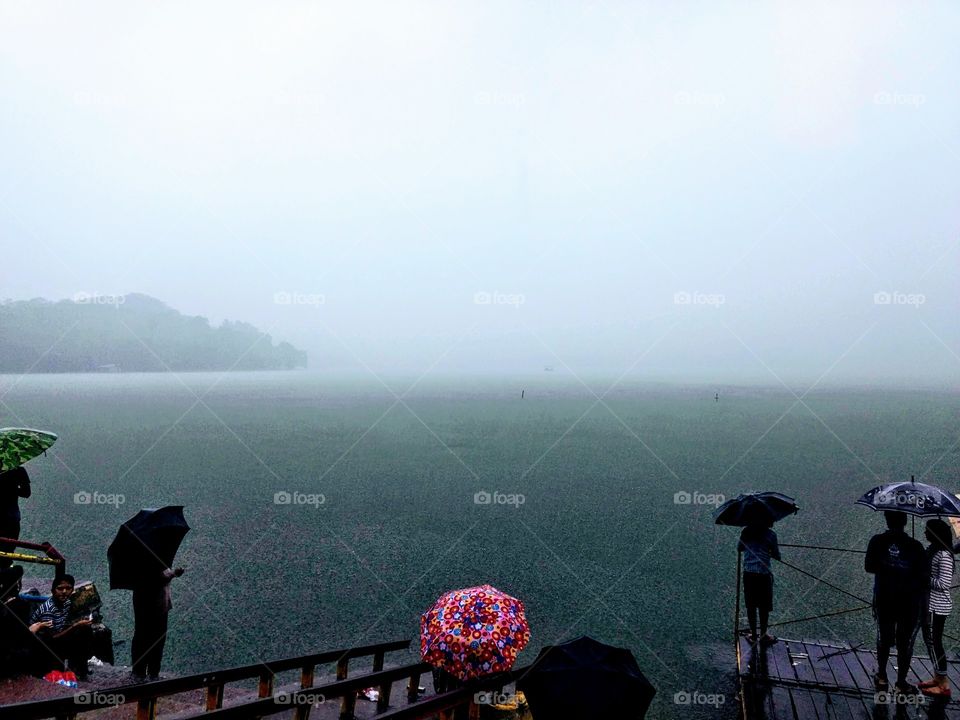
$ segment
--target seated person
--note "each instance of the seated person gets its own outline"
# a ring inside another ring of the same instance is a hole
[[[35,634],[41,630],[49,628],[50,624],[46,622],[30,623],[30,605],[18,597],[23,571],[22,566],[15,566],[0,570],[0,636],[4,641],[0,648],[0,676],[11,676],[24,673],[42,675],[44,666],[43,655],[46,651],[36,638]]]
[[[37,631],[37,638],[51,651],[48,656],[56,660],[48,669],[63,669],[66,662],[79,679],[85,679],[87,675],[87,662],[91,654],[92,634],[91,630],[92,620],[88,618],[83,618],[70,624],[69,620],[72,604],[70,597],[74,591],[75,581],[71,575],[62,575],[54,579],[52,586],[52,597],[33,610],[30,622],[48,624]]]

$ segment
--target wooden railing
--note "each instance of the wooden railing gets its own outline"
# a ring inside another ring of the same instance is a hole
[[[272,704],[275,676],[281,672],[300,669],[300,688],[313,687],[316,666],[335,662],[338,682],[352,682],[360,689],[376,685],[368,679],[397,671],[383,671],[385,653],[408,649],[411,640],[400,640],[358,647],[341,649],[158,681],[81,692],[70,696],[47,700],[17,703],[0,706],[0,720],[41,720],[45,718],[62,717],[72,718],[81,713],[122,704],[137,703],[136,720],[155,720],[158,699],[200,689],[204,689],[204,717],[211,717],[232,708],[222,710],[225,684],[257,678],[257,697]],[[373,672],[346,681],[350,659],[373,656]],[[412,673],[410,668],[423,666],[405,666],[405,671]],[[237,707],[250,705],[245,703]]]
[[[422,720],[439,715],[442,720],[465,716],[472,720],[477,720],[480,716],[480,707],[475,701],[476,693],[493,690],[500,691],[506,686],[514,682],[525,675],[529,667],[524,667],[476,681],[455,690],[431,696],[377,716],[377,720]]]
[[[8,546],[30,549],[43,552],[45,556],[33,555],[13,551],[0,551],[0,557],[15,562],[25,562],[39,564],[48,564],[56,566],[55,573],[57,577],[65,573],[66,559],[56,548],[49,543],[35,543],[18,539],[0,537],[0,544]]]
[[[501,689],[526,673],[526,667],[473,681],[455,690],[420,699],[418,689],[420,676],[433,668],[426,663],[416,663],[321,685],[236,704],[213,712],[201,713],[181,718],[179,720],[252,720],[295,710],[295,720],[308,720],[313,707],[340,698],[340,720],[353,720],[357,691],[369,687],[379,688],[376,720],[421,720],[439,715],[443,718],[453,718],[455,714],[473,719],[479,718],[480,706],[475,703],[476,693]],[[392,684],[406,679],[406,705],[393,710],[389,709]]]

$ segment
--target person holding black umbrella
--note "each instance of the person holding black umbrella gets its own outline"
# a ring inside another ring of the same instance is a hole
[[[738,545],[738,550],[743,553],[743,578],[744,602],[746,606],[750,631],[749,640],[751,644],[758,642],[767,645],[777,642],[776,638],[768,633],[769,614],[773,608],[773,588],[774,582],[770,563],[771,559],[781,560],[777,534],[772,530],[773,520],[768,518],[765,522],[756,522],[746,526],[742,531]],[[758,615],[759,617],[759,636],[758,633]]]
[[[890,689],[886,671],[891,646],[897,646],[897,678],[895,689],[899,694],[916,695],[918,689],[907,681],[917,631],[921,617],[922,603],[927,582],[927,563],[923,546],[904,532],[908,517],[902,512],[887,509],[884,514],[888,530],[873,536],[869,542],[865,557],[865,571],[874,575],[873,612],[877,625],[877,654],[878,670],[874,678],[875,688],[882,693]]]
[[[752,646],[758,642],[766,646],[777,642],[776,638],[767,632],[769,616],[773,606],[773,578],[770,559],[781,560],[777,535],[772,529],[774,522],[796,513],[799,508],[793,498],[778,492],[765,491],[744,493],[723,503],[714,514],[716,524],[743,527],[738,545],[738,552],[743,554],[743,572],[742,577],[744,596],[750,630],[748,639]]]
[[[167,506],[154,509],[145,509],[123,524],[108,550],[111,589],[127,589],[133,591],[135,630],[131,645],[133,674],[136,680],[159,677],[168,624],[168,615],[172,606],[170,584],[173,578],[183,576],[183,567],[174,568],[174,559],[184,537],[190,528],[183,516],[183,506]]]
[[[181,566],[175,569],[166,568],[153,578],[147,578],[133,590],[133,601],[135,628],[131,646],[133,676],[139,680],[149,679],[156,680],[159,676],[168,625],[168,615],[172,605],[170,585],[173,578],[182,576],[185,572]]]

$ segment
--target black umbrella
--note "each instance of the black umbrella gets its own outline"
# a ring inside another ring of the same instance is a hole
[[[897,511],[920,517],[935,517],[939,516],[960,517],[960,501],[957,496],[936,486],[916,482],[911,476],[911,480],[887,484],[872,488],[854,503],[869,507],[876,511]]]
[[[612,718],[633,720],[644,717],[656,691],[640,670],[634,656],[629,650],[604,644],[588,637],[581,637],[573,641],[543,648],[527,674],[517,684],[526,696],[534,720],[565,720],[569,718]]]
[[[753,492],[739,495],[721,505],[714,514],[715,524],[745,527],[745,526],[777,521],[797,512],[799,508],[793,498],[777,492]]]
[[[145,509],[123,524],[108,550],[111,589],[134,589],[146,583],[155,582],[164,569],[172,567],[175,556],[185,535],[190,529],[183,515],[183,506],[168,506],[157,509]]]

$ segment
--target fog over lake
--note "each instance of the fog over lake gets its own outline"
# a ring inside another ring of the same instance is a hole
[[[419,636],[419,615],[444,591],[489,582],[525,601],[533,637],[519,662],[531,662],[541,647],[585,634],[631,650],[658,691],[648,718],[736,717],[736,668],[732,642],[737,529],[713,524],[717,504],[748,490],[776,490],[796,497],[801,511],[776,525],[782,542],[862,549],[881,517],[852,503],[872,486],[912,476],[960,492],[959,173],[960,6],[947,2],[516,2],[34,2],[0,1],[0,425],[43,428],[60,436],[46,456],[29,461],[34,496],[21,502],[24,538],[56,544],[77,576],[98,582],[115,639],[129,642],[134,627],[128,592],[108,590],[107,544],[140,507],[181,504],[192,529],[183,543],[164,669],[179,674],[347,645]],[[775,621],[847,609],[829,588],[777,565]],[[871,590],[859,556],[828,559],[794,547],[784,557],[861,597]],[[872,619],[863,611],[790,626],[799,637],[872,644]],[[679,704],[677,692],[725,698],[722,708]],[[118,664],[129,664],[130,644],[117,646]]]

